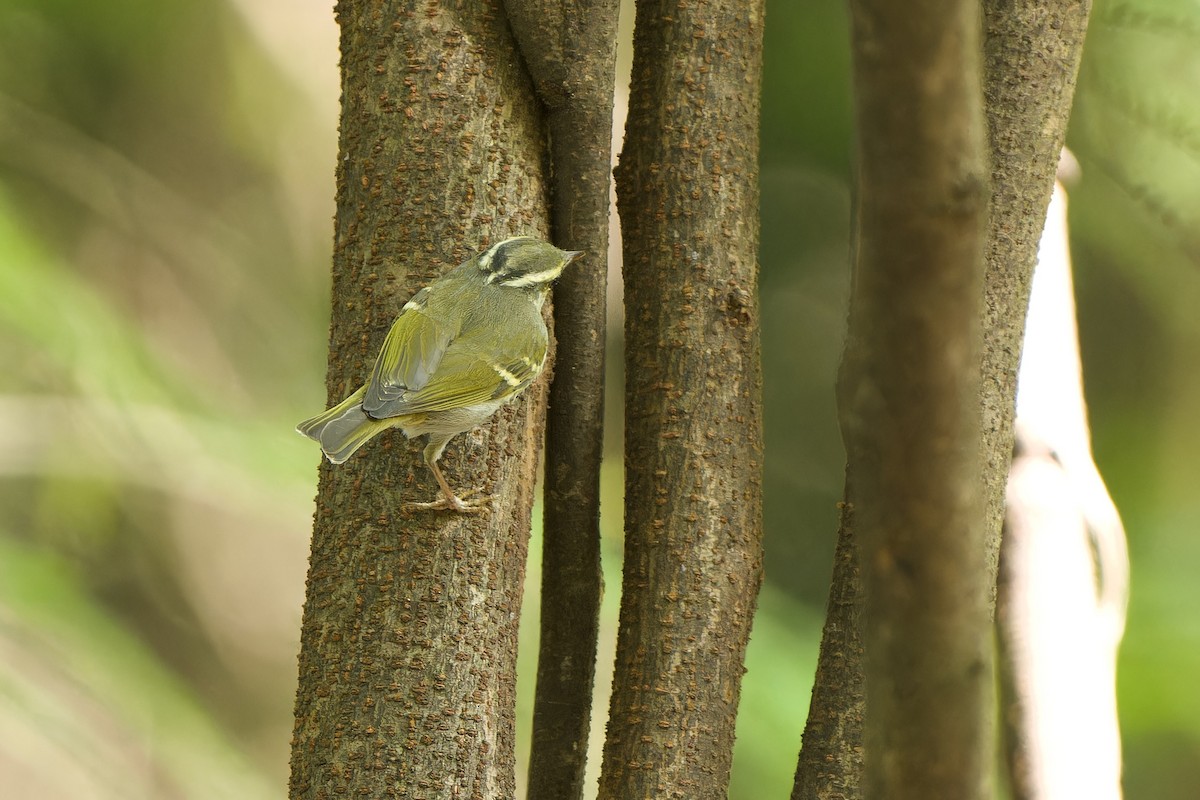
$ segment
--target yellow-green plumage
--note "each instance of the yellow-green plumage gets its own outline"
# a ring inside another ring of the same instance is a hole
[[[428,434],[424,456],[441,488],[446,500],[413,506],[470,511],[479,507],[460,500],[449,487],[436,463],[450,438],[480,424],[531,384],[543,367],[549,338],[540,311],[551,283],[579,253],[562,250],[532,237],[505,240],[463,263],[410,299],[390,329],[368,382],[336,406],[299,424],[297,430],[319,442],[329,461],[340,464],[374,436],[391,427],[399,427],[409,438]]]

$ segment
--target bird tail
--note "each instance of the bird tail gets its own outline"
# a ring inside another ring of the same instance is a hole
[[[379,420],[368,415],[362,408],[362,400],[366,389],[365,385],[335,406],[297,425],[297,431],[317,441],[330,462],[336,464],[342,463],[371,438],[394,425],[395,420],[389,419]]]

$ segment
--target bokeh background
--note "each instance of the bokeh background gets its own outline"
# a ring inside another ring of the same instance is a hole
[[[310,0],[109,0],[8,0],[0,6],[0,617],[0,783],[13,798],[275,798],[284,796],[298,634],[318,451],[291,428],[323,404],[338,99],[337,32],[329,2]],[[1132,560],[1132,598],[1118,686],[1129,798],[1195,798],[1200,776],[1200,427],[1200,10],[1191,0],[1097,1],[1069,140],[1082,171],[1069,190],[1083,355],[1097,459],[1127,526]],[[845,322],[850,127],[845,11],[837,0],[768,0],[762,143],[762,272],[767,444],[767,576],[749,656],[731,797],[786,797],[802,730],[829,575],[843,462],[832,390]],[[598,711],[605,709],[615,627],[620,549],[620,392],[612,388],[604,518],[608,583]],[[537,599],[534,580],[528,585],[520,677],[523,736],[528,735]],[[530,576],[539,562],[535,529]]]

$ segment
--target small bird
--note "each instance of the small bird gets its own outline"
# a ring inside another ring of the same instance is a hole
[[[368,382],[334,407],[299,424],[296,430],[318,442],[331,463],[342,464],[363,444],[388,428],[399,427],[407,437],[429,436],[423,455],[444,496],[430,503],[407,503],[407,507],[431,510],[447,509],[465,513],[480,511],[488,503],[487,497],[464,502],[454,492],[436,464],[450,439],[481,424],[530,385],[544,367],[549,335],[540,312],[552,283],[582,251],[563,251],[535,237],[508,238],[466,261],[407,301],[386,337]]]

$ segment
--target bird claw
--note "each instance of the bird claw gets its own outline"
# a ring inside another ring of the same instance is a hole
[[[490,507],[491,497],[482,496],[471,500],[465,500],[457,496],[448,497],[444,496],[432,502],[409,502],[404,504],[405,509],[431,511],[450,510],[460,513],[480,513]],[[464,493],[463,497],[469,497],[480,492],[478,488]]]

